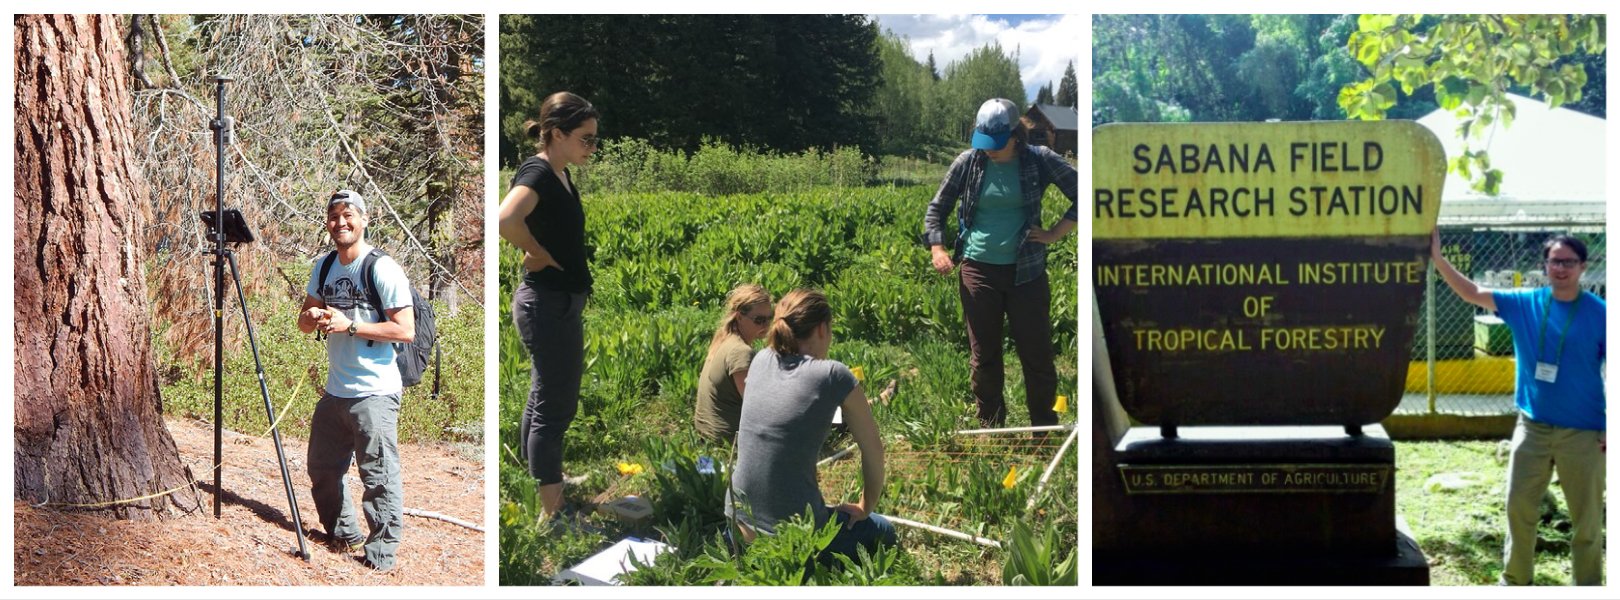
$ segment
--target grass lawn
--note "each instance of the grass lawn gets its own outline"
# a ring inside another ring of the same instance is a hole
[[[1506,533],[1505,494],[1508,449],[1504,441],[1398,441],[1397,446],[1397,506],[1431,565],[1431,580],[1434,585],[1494,585],[1502,570],[1503,541]],[[1571,580],[1570,542],[1572,534],[1564,498],[1555,478],[1543,507],[1538,539],[1534,583],[1538,585],[1569,585]],[[1452,488],[1439,483],[1447,474],[1470,483]]]

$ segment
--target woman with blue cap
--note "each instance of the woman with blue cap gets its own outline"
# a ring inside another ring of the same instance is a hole
[[[970,346],[971,385],[980,422],[987,427],[1003,426],[1006,419],[1002,346],[1004,324],[1009,326],[1024,374],[1027,404],[1032,426],[1057,424],[1054,406],[1057,380],[1050,313],[1050,288],[1046,270],[1046,247],[1074,230],[1077,218],[1077,175],[1074,167],[1050,149],[1025,143],[1026,131],[1014,102],[999,98],[986,101],[979,107],[971,147],[955,158],[925,215],[925,243],[931,248],[933,269],[945,276],[959,269],[959,288]],[[1049,185],[1055,185],[1071,202],[1063,217],[1049,229],[1042,225],[1042,196]],[[958,225],[954,251],[947,252],[944,224],[954,206]]]

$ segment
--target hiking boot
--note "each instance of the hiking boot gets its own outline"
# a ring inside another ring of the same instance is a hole
[[[391,572],[398,567],[398,562],[396,558],[395,565],[385,568],[381,568],[375,565],[370,559],[363,555],[355,556],[355,560],[361,564],[379,574]]]
[[[363,546],[365,542],[365,538],[357,538],[350,540],[338,540],[328,533],[321,533],[317,536],[309,536],[317,539],[324,545],[334,552],[347,553],[353,553],[359,551]]]

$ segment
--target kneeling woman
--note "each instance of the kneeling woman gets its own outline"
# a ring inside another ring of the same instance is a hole
[[[763,337],[772,319],[772,297],[761,285],[744,284],[735,288],[727,295],[725,312],[721,318],[709,347],[699,382],[694,421],[697,430],[711,441],[733,444],[738,429],[747,374],[754,356],[753,343]]]
[[[859,546],[875,552],[879,543],[892,546],[896,540],[892,523],[875,513],[885,482],[883,446],[870,408],[849,367],[827,359],[831,338],[831,308],[822,292],[800,289],[788,293],[778,304],[767,337],[767,347],[756,354],[748,374],[737,440],[737,460],[726,510],[750,540],[756,531],[773,533],[778,522],[811,510],[819,527],[834,519],[840,524],[838,535],[822,554],[824,559],[836,552],[854,557]],[[827,437],[835,411],[841,407],[844,421],[859,447],[862,459],[863,486],[860,502],[829,507],[824,502],[817,479],[817,453]]]

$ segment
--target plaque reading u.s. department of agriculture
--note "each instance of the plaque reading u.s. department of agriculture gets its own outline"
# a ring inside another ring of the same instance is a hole
[[[1245,464],[1241,465],[1122,465],[1118,466],[1128,494],[1179,494],[1292,493],[1300,494],[1343,493],[1378,494],[1386,490],[1393,467],[1388,464]]]
[[[1110,124],[1093,131],[1093,190],[1090,206],[1094,250],[1092,279],[1121,403],[1140,422],[1163,425],[1369,424],[1383,419],[1399,404],[1423,291],[1429,236],[1437,219],[1446,162],[1439,141],[1424,127],[1409,121],[1203,124]]]

